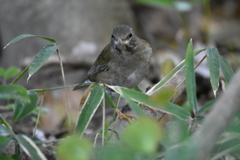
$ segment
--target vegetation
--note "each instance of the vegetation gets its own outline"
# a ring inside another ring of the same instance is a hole
[[[199,110],[197,109],[196,88],[193,57],[201,52],[205,51],[206,55],[203,59],[207,58],[210,74],[210,79],[213,92],[216,93],[219,87],[220,75],[222,71],[225,86],[230,85],[230,81],[234,74],[231,68],[225,59],[219,55],[216,48],[208,48],[193,52],[192,40],[189,41],[186,51],[186,59],[183,61],[158,83],[151,88],[147,93],[143,93],[138,90],[133,90],[121,87],[95,83],[89,86],[89,91],[82,110],[73,133],[59,142],[56,148],[56,157],[61,160],[66,159],[82,159],[86,160],[94,159],[98,160],[111,159],[118,160],[127,159],[131,160],[180,159],[185,160],[198,158],[203,146],[203,140],[200,132],[202,128],[207,128],[206,135],[214,126],[205,125],[209,122],[205,118],[206,113],[222,99],[217,97],[207,103]],[[15,123],[26,116],[37,108],[38,94],[36,93],[65,88],[70,86],[66,86],[56,88],[37,90],[28,90],[22,86],[16,84],[23,75],[28,73],[30,78],[44,63],[54,52],[58,53],[60,58],[59,46],[55,45],[56,41],[49,38],[27,34],[21,35],[10,41],[8,45],[28,37],[36,37],[44,39],[52,43],[42,48],[28,67],[19,74],[19,69],[13,67],[6,70],[0,67],[0,75],[4,81],[5,85],[0,86],[0,100],[14,100],[13,104],[8,104],[14,107],[14,115],[13,122]],[[84,136],[83,134],[97,108],[101,105],[104,110],[107,101],[112,108],[117,108],[118,104],[113,102],[106,91],[106,86],[115,91],[115,96],[123,98],[127,101],[130,107],[137,115],[137,119],[132,121],[124,130],[117,140],[113,141],[108,129],[109,124],[103,119],[104,124],[102,130],[98,134],[102,139],[102,144],[94,148],[94,143]],[[13,140],[16,142],[16,148],[19,148],[12,157],[8,157],[8,159],[19,159],[23,151],[34,160],[47,159],[39,148],[43,148],[43,143],[30,135],[15,134],[12,130],[11,126],[5,119],[4,115],[1,115],[0,135],[0,152],[2,153],[9,142]],[[226,155],[239,157],[239,138],[240,134],[239,127],[239,119],[240,114],[237,111],[235,116],[227,122],[232,122],[219,133],[220,137],[216,136],[217,142],[213,141],[213,148],[210,147],[209,154],[212,159],[218,159]],[[144,105],[153,108],[173,117],[171,121],[174,127],[167,127],[157,119],[147,116],[140,106]],[[168,89],[167,84],[171,83],[174,79],[178,79],[182,82],[186,81],[187,102],[184,108],[173,103],[173,99],[177,97],[182,90],[178,87],[184,83],[169,87]],[[17,75],[19,75],[9,84],[5,84],[6,80]],[[64,73],[62,67],[63,79]],[[2,155],[1,158],[7,158]]]

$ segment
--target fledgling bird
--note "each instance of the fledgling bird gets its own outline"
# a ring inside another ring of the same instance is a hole
[[[102,51],[91,68],[88,73],[88,79],[92,82],[104,83],[104,84],[120,86],[130,88],[137,86],[143,79],[147,74],[149,69],[150,61],[152,54],[152,50],[149,44],[144,40],[137,37],[129,26],[125,25],[119,25],[113,28],[111,37],[110,42]],[[74,90],[79,88],[77,85]]]

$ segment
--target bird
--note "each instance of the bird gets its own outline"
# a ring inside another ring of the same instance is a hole
[[[101,83],[109,85],[125,87],[130,89],[136,87],[144,78],[148,73],[150,62],[152,55],[152,49],[147,41],[140,38],[134,33],[132,28],[127,25],[118,25],[112,29],[112,33],[110,38],[110,42],[106,46],[101,52],[97,58],[93,65],[88,72],[88,80],[85,81],[85,83],[94,82]],[[128,117],[135,118],[134,116],[123,114],[120,110],[116,110],[121,118],[124,118],[130,121]],[[74,88],[74,90],[78,89],[82,86],[80,84]]]
[[[132,28],[127,25],[119,25],[114,27],[111,34],[110,43],[105,47],[97,58],[93,65],[88,72],[88,78],[87,82],[95,82],[102,83],[115,86],[119,86],[129,88],[133,88],[137,86],[144,78],[148,73],[150,62],[152,55],[152,49],[148,42],[138,37],[134,33]],[[75,90],[80,88],[80,86],[77,86],[73,89]]]

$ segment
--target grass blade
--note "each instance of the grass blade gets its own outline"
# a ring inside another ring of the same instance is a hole
[[[213,91],[215,96],[216,96],[216,92],[219,86],[220,69],[219,59],[219,55],[217,49],[215,48],[208,48],[207,51],[207,60],[210,73],[210,80]]]
[[[36,160],[47,160],[43,153],[40,150],[36,145],[29,137],[22,135],[16,135],[14,136],[16,140],[17,140],[21,147],[26,153],[29,156],[33,159]]]
[[[219,55],[221,69],[224,77],[227,84],[229,84],[231,78],[233,77],[234,73],[228,62],[227,62],[225,58]]]
[[[190,41],[187,48],[186,55],[186,86],[187,96],[189,103],[190,107],[191,107],[194,114],[196,115],[197,109],[196,101],[197,103],[196,96],[196,84],[194,68],[194,56],[192,40],[190,40]]]
[[[95,112],[99,106],[104,96],[104,92],[103,85],[101,84],[94,84],[91,88],[91,90],[83,105],[83,107],[78,119],[76,126],[76,132],[80,133],[82,135],[84,132],[89,123]]]
[[[151,95],[157,90],[160,88],[175,75],[176,75],[176,73],[180,71],[185,65],[185,60],[184,60],[177,66],[168,74],[159,82],[152,87],[146,94]],[[201,50],[196,51],[195,50],[194,55],[196,55],[202,52],[203,51],[205,51],[205,49],[203,49]]]

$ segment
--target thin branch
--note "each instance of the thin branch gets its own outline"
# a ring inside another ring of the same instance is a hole
[[[40,105],[39,110],[40,108],[38,115],[35,126],[33,130],[33,137],[35,137],[36,130],[39,122],[40,117],[42,110],[43,103],[44,97],[44,91],[43,93],[40,100]]]
[[[67,112],[68,122],[71,132],[73,129],[71,125],[70,109],[69,107],[68,100],[68,96],[67,91],[65,88],[66,101],[66,108]],[[63,81],[64,85],[64,87],[66,87],[66,81],[63,67],[62,60],[60,55],[60,51],[61,50],[57,49],[57,54],[59,58],[60,65],[62,76]]]

